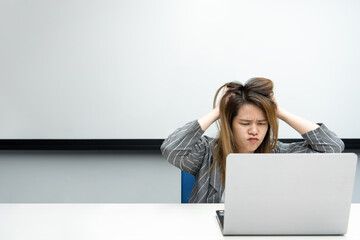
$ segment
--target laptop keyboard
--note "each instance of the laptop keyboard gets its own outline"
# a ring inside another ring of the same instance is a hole
[[[222,228],[223,228],[224,222],[224,210],[217,210],[216,213]]]

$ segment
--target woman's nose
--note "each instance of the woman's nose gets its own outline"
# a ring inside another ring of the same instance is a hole
[[[254,135],[258,134],[258,129],[256,124],[252,124],[250,127],[249,132],[250,134]]]

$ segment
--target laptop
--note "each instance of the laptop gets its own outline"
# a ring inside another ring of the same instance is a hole
[[[346,233],[347,229],[352,197],[357,160],[357,155],[353,153],[299,154],[229,154],[227,158],[226,167],[225,202],[223,211],[217,211],[217,218],[223,235],[342,235]]]

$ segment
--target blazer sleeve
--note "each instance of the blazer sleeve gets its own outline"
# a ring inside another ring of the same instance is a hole
[[[204,136],[203,138],[202,136],[204,132],[201,128],[197,120],[195,120],[184,125],[176,130],[165,139],[160,148],[163,156],[167,159],[167,161],[180,169],[193,175],[197,174],[205,157],[208,155],[211,150],[211,138]]]
[[[322,124],[316,129],[308,132],[302,135],[304,141],[297,142],[291,143],[285,143],[278,141],[275,152],[278,153],[317,153],[315,152],[322,153],[339,153],[345,150],[345,146],[343,142],[336,134],[331,131],[323,124]]]

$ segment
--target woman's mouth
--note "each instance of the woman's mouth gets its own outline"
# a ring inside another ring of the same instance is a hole
[[[258,140],[258,138],[249,138],[248,140],[251,142],[257,142]]]

